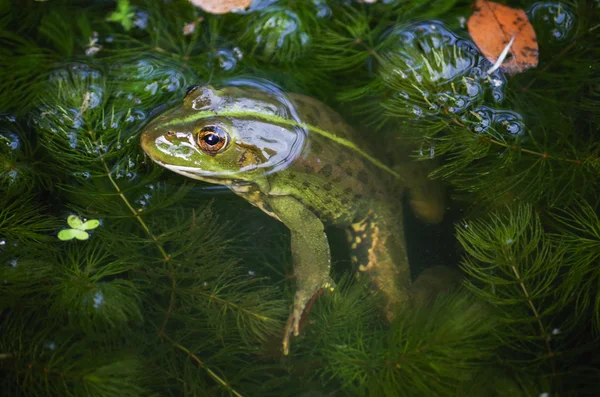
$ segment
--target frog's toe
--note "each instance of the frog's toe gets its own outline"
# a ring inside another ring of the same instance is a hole
[[[292,311],[286,323],[284,331],[283,347],[283,351],[284,355],[288,355],[289,351],[290,343],[290,339],[292,335],[297,336],[299,335],[300,323],[304,309],[306,305],[305,302],[299,305],[295,303]]]
[[[289,354],[290,339],[291,335],[298,336],[301,326],[309,312],[312,305],[316,299],[325,289],[321,288],[311,295],[298,291],[295,296],[292,311],[288,319],[284,330],[283,349],[284,356]]]
[[[292,334],[293,330],[293,323],[294,321],[293,312],[289,317],[286,323],[286,325],[284,331],[284,336],[282,346],[283,344],[283,351],[284,355],[289,355],[290,338]]]

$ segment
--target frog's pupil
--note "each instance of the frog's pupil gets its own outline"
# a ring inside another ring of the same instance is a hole
[[[204,136],[203,139],[205,143],[211,146],[213,146],[219,143],[220,139],[217,134],[211,133]]]

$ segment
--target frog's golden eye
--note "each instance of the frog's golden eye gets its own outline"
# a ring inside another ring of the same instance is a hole
[[[188,88],[185,94],[184,98],[186,97],[200,87],[199,85],[195,85],[188,87]]]
[[[214,155],[224,150],[227,146],[229,142],[229,136],[224,130],[219,127],[215,126],[204,126],[200,131],[197,138],[197,143],[202,150],[206,153],[210,155]]]

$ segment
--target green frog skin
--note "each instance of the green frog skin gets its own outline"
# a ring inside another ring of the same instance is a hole
[[[358,149],[342,142],[355,142],[356,133],[339,115],[322,103],[301,95],[281,93],[269,86],[239,82],[219,89],[208,86],[191,87],[180,106],[165,112],[150,122],[142,133],[141,144],[147,155],[162,167],[191,178],[225,186],[289,228],[296,283],[294,302],[284,331],[283,352],[288,355],[291,334],[298,335],[301,316],[308,302],[323,289],[332,289],[334,284],[330,276],[330,251],[325,230],[327,224],[347,229],[353,263],[386,298],[385,315],[391,320],[399,306],[409,302],[411,279],[405,244],[401,205],[392,205],[384,182],[391,179]],[[426,220],[439,221],[444,208],[434,200],[433,209],[423,210],[427,205],[427,195],[416,183],[413,198],[414,207]]]

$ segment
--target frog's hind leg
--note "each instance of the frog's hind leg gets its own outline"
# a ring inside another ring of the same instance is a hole
[[[384,312],[388,320],[393,320],[398,309],[409,301],[409,290],[411,282],[410,270],[407,256],[403,230],[396,227],[391,227],[390,217],[384,217],[371,210],[364,219],[351,225],[347,230],[347,234],[351,249],[351,260],[358,269],[359,274],[366,274],[373,286],[386,298],[386,305]]]
[[[321,289],[333,288],[333,282],[330,277],[330,252],[327,238],[324,231],[324,227],[320,219],[304,206],[301,202],[290,196],[276,196],[269,198],[270,207],[279,220],[289,228],[291,233],[291,246],[294,265],[294,272],[296,279],[296,289],[291,312],[284,331],[284,338],[282,343],[284,356],[289,353],[291,335],[298,336],[302,315],[314,296],[319,294]]]

